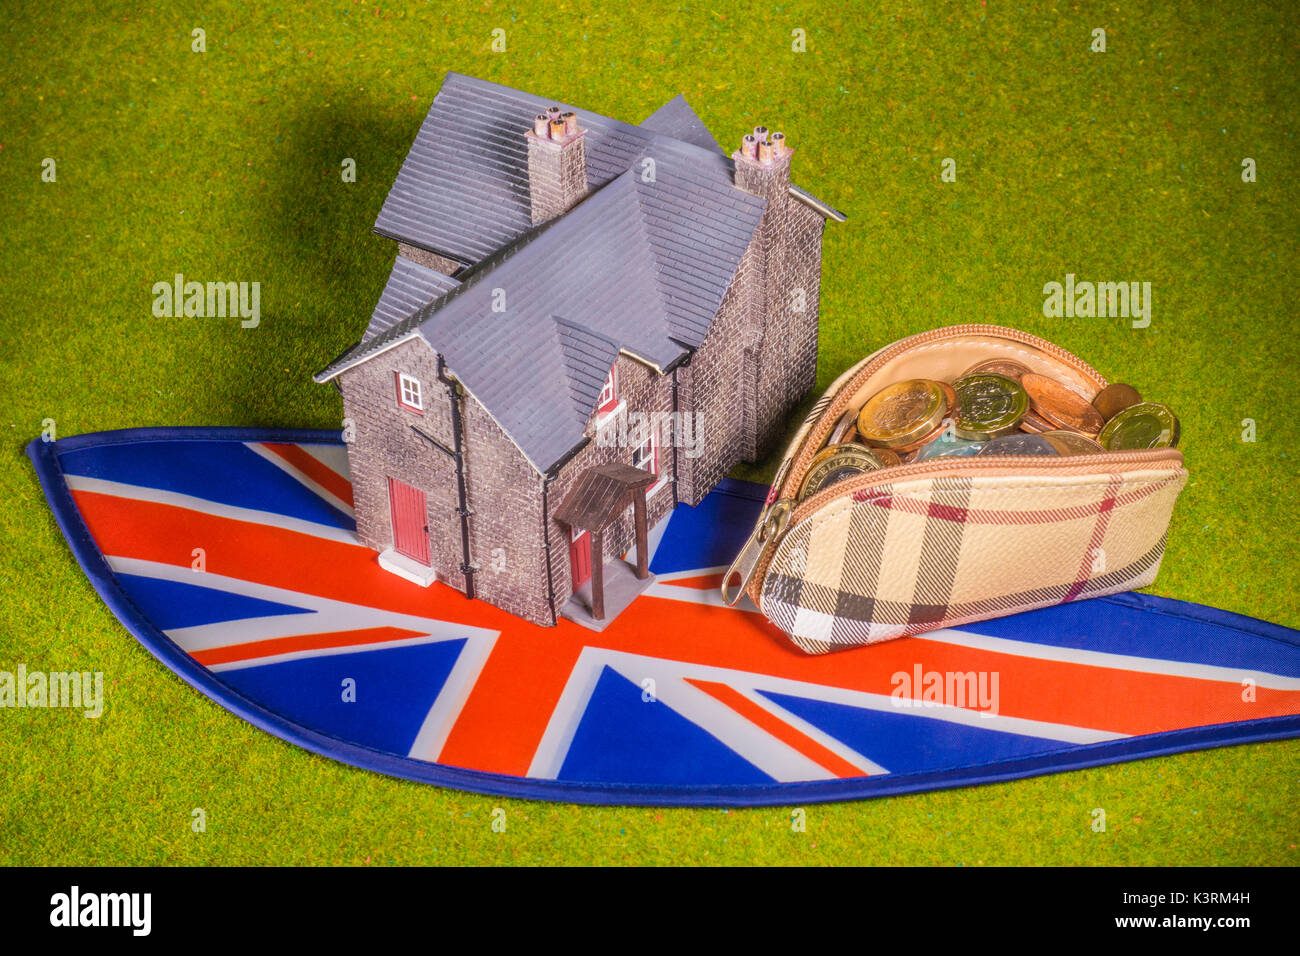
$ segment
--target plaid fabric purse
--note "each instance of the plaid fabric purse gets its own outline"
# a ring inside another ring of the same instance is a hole
[[[1174,502],[1188,478],[1180,451],[1168,448],[1066,457],[1011,457],[941,458],[886,468],[840,481],[802,501],[794,501],[809,464],[840,417],[886,385],[910,378],[950,380],[983,359],[1006,358],[1061,381],[1089,399],[1108,383],[1091,366],[1052,343],[1016,330],[986,325],[963,325],[934,330],[892,343],[843,374],[818,401],[790,445],[752,535],[725,576],[721,594],[730,606],[747,593],[764,615],[808,653],[822,653],[1150,585],[1158,573]]]

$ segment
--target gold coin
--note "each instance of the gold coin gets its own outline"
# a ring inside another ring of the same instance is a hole
[[[874,394],[865,404],[858,416],[857,431],[860,439],[867,444],[889,448],[907,447],[921,440],[941,424],[948,408],[948,397],[941,383],[925,379],[911,379],[888,386]]]
[[[885,452],[892,457],[892,462],[877,454],[877,450],[855,443],[844,443],[828,446],[820,451],[813,459],[799,489],[798,499],[802,500],[840,481],[898,463],[898,457],[891,452]]]

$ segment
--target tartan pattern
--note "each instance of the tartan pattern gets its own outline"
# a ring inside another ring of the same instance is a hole
[[[764,614],[809,654],[868,644],[1046,606],[1134,589],[1151,584],[1158,572],[1174,503],[1188,476],[1182,467],[1161,467],[1112,474],[947,476],[897,481],[836,499],[788,531],[778,546],[761,586],[760,607]]]

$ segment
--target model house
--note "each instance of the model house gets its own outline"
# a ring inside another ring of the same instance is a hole
[[[761,128],[742,136],[728,157],[680,96],[635,126],[462,75],[448,74],[379,214],[375,230],[399,245],[392,273],[361,340],[314,378],[339,386],[351,432],[349,454],[358,534],[387,569],[424,585],[437,580],[543,626],[565,617],[602,627],[645,583],[647,535],[679,502],[695,506],[735,464],[763,456],[782,433],[786,413],[815,382],[822,231],[826,220],[844,216],[790,182],[792,151],[780,134]]]

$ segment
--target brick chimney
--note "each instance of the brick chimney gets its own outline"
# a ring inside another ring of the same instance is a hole
[[[580,129],[574,112],[562,112],[559,107],[553,106],[535,116],[532,128],[525,131],[528,153],[529,184],[532,222],[537,225],[564,213],[587,194],[585,144],[586,129]]]
[[[786,145],[784,135],[761,126],[743,136],[740,149],[733,154],[735,186],[765,200],[767,204],[742,262],[744,309],[751,321],[741,334],[745,350],[745,364],[738,400],[743,422],[741,452],[747,460],[758,460],[771,449],[781,422],[780,406],[787,396],[763,386],[760,371],[763,361],[771,361],[780,351],[780,343],[792,339],[791,330],[798,324],[790,314],[787,261],[789,254],[790,163],[793,151]],[[777,423],[764,431],[759,424],[763,422]]]

